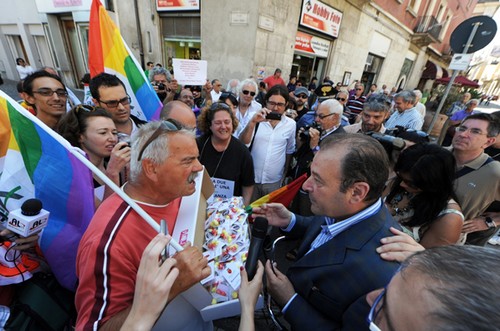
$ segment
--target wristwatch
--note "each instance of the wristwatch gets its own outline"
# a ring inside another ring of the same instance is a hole
[[[319,145],[315,147],[316,148],[310,149],[314,152],[318,152],[320,149]]]
[[[485,217],[485,222],[489,229],[490,228],[496,228],[496,224],[495,223],[492,219],[491,217]]]

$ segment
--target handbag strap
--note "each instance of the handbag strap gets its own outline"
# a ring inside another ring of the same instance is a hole
[[[256,134],[257,134],[257,131],[259,127],[260,122],[257,122],[255,128],[253,136],[249,147],[248,148],[251,153],[253,146]]]

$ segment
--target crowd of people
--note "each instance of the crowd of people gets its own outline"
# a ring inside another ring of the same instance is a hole
[[[146,74],[163,105],[159,121],[148,122],[133,115],[133,104],[124,84],[117,76],[102,72],[87,81],[91,98],[70,104],[69,92],[59,76],[48,68],[34,72],[24,61],[18,61],[19,71],[24,73],[19,89],[24,105],[40,120],[86,154],[89,160],[159,223],[163,219],[173,230],[182,197],[195,192],[195,178],[204,166],[211,178],[225,184],[215,187],[215,197],[242,196],[246,205],[305,174],[309,175],[289,207],[272,202],[253,209],[254,216],[263,216],[286,237],[299,240],[287,272],[269,260],[259,266],[255,277],[250,282],[245,271],[241,272],[240,302],[242,307],[240,330],[254,330],[254,306],[265,276],[266,288],[292,330],[446,330],[482,330],[498,324],[499,292],[492,290],[500,280],[500,274],[495,271],[500,259],[496,251],[482,247],[500,228],[498,204],[500,197],[500,172],[499,153],[500,115],[474,112],[479,102],[466,94],[447,111],[451,127],[449,148],[438,145],[422,129],[426,111],[420,90],[389,91],[374,84],[368,88],[356,80],[351,87],[335,84],[326,76],[321,83],[315,76],[306,87],[294,76],[286,84],[279,69],[258,83],[254,78],[228,80],[227,88],[223,90],[223,78],[208,79],[204,86],[181,86],[169,70],[149,62]],[[159,322],[173,330],[210,330],[214,327],[180,294],[209,275],[208,262],[199,248],[188,243],[181,252],[159,262],[159,255],[170,239],[148,227],[122,198],[96,176],[94,180],[96,212],[80,243],[76,260],[78,283],[70,290],[75,293],[76,330],[150,329]],[[16,239],[22,252],[36,245],[37,236]],[[17,295],[11,291],[10,301],[4,296],[1,303],[8,306]]]

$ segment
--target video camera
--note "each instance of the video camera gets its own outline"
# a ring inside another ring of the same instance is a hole
[[[314,122],[310,125],[307,125],[301,128],[304,130],[300,133],[299,137],[304,140],[308,139],[310,138],[310,134],[309,130],[312,128],[313,128],[321,132],[322,130],[320,124]]]

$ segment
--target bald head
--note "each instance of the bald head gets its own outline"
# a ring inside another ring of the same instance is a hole
[[[177,121],[187,128],[192,129],[196,128],[196,117],[194,113],[189,106],[184,103],[180,101],[170,101],[164,106],[161,112],[160,117],[161,120],[173,119]]]

